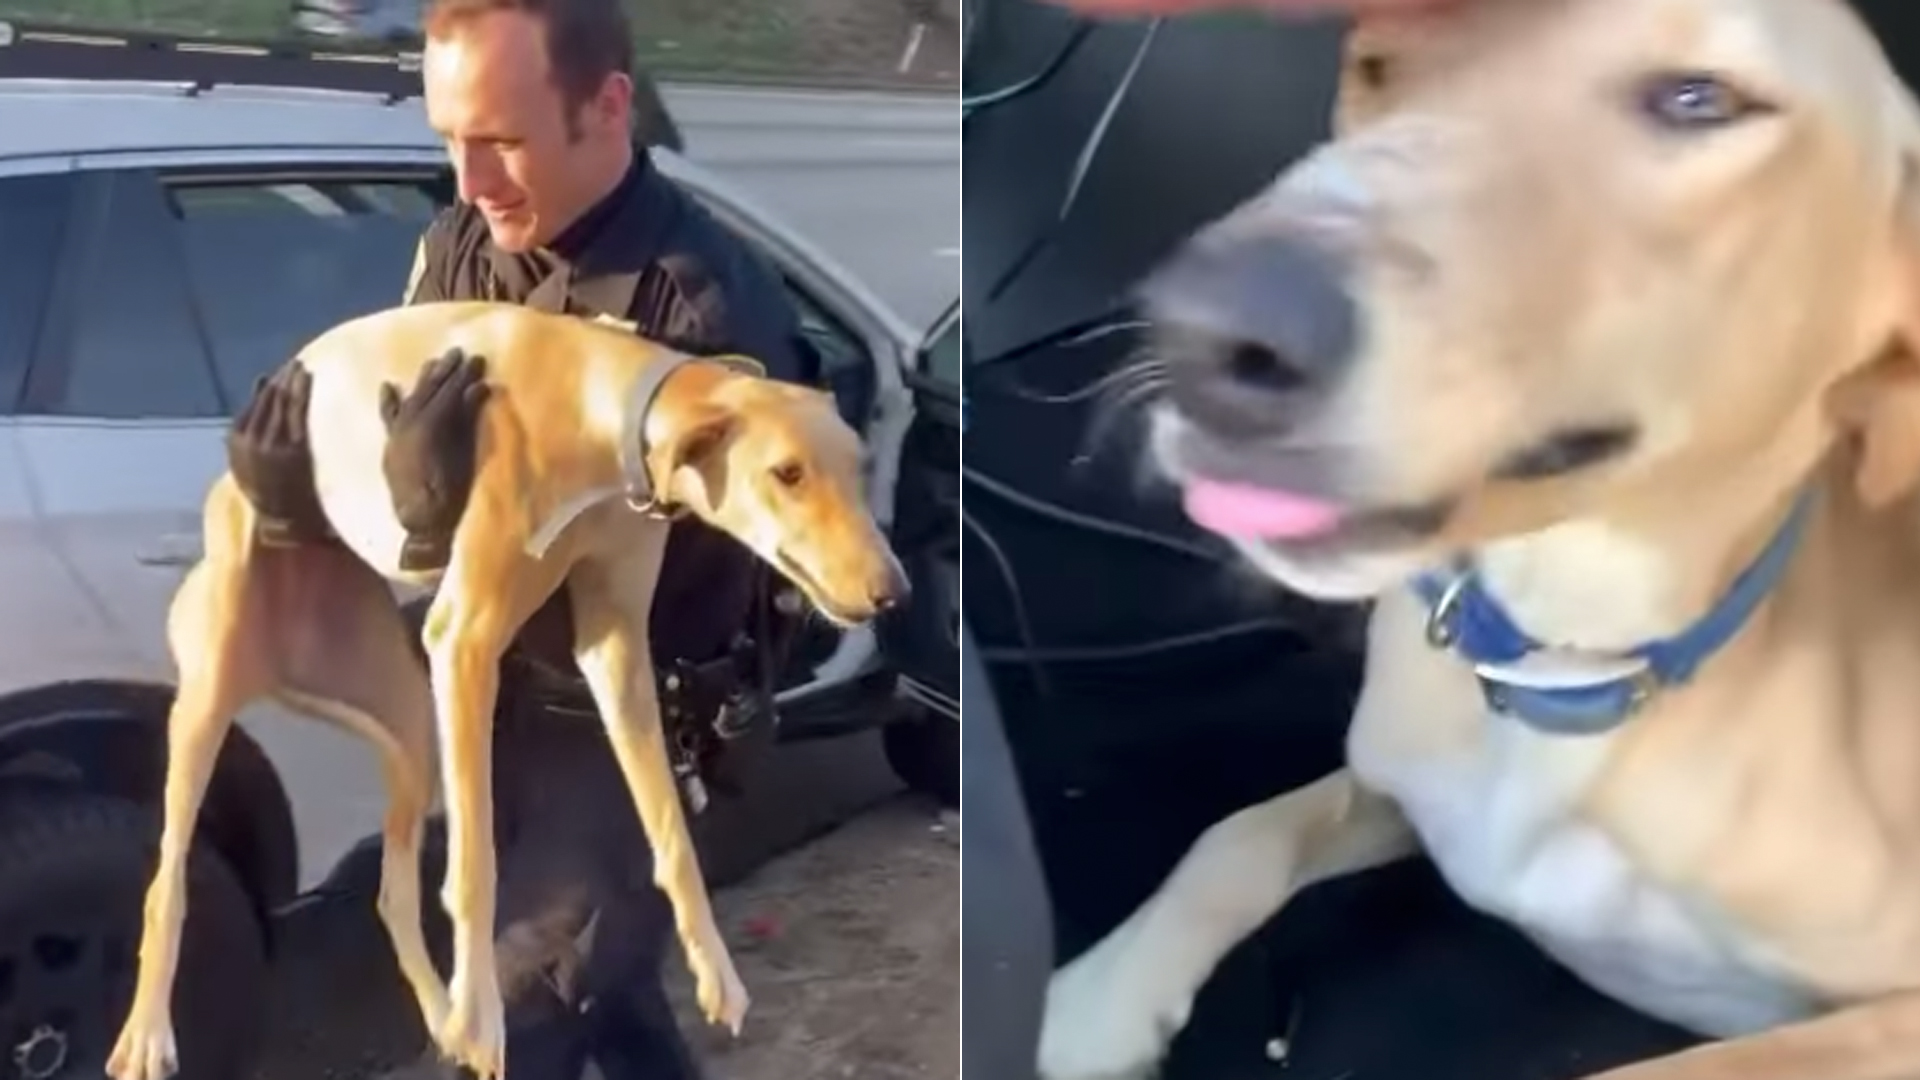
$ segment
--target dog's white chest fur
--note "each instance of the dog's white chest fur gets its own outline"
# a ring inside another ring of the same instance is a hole
[[[379,373],[353,364],[313,365],[309,417],[325,417],[324,423],[309,422],[309,436],[314,460],[316,485],[322,506],[344,545],[388,580],[416,585],[433,585],[440,578],[440,572],[414,573],[401,570],[400,559],[407,532],[396,518],[392,493],[383,473],[382,457],[388,436],[378,410]]]
[[[1376,611],[1368,680],[1349,736],[1348,761],[1363,783],[1397,801],[1452,889],[1469,904],[1515,926],[1596,989],[1645,1012],[1709,1035],[1724,1037],[1776,1025],[1810,1013],[1809,998],[1705,899],[1682,895],[1640,871],[1610,837],[1578,814],[1578,804],[1600,774],[1615,741],[1609,736],[1573,738],[1544,735],[1487,709],[1470,669],[1455,658],[1429,649],[1422,636],[1423,613],[1411,599],[1384,599]]]

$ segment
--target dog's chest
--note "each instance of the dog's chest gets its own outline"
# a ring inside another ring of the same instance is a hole
[[[309,426],[317,492],[326,515],[343,544],[388,580],[422,587],[437,584],[439,573],[414,573],[401,570],[400,560],[407,533],[396,517],[392,491],[385,477],[382,457],[386,444],[386,432],[377,407],[377,384],[354,378],[362,373],[348,365],[333,365],[315,369],[310,395]]]
[[[1808,997],[1704,899],[1687,896],[1644,873],[1610,836],[1579,814],[1580,804],[1608,760],[1612,737],[1572,738],[1539,734],[1516,720],[1489,714],[1470,670],[1452,658],[1427,649],[1413,620],[1398,645],[1375,639],[1368,684],[1349,736],[1348,761],[1366,786],[1395,798],[1451,888],[1467,903],[1524,931],[1549,953],[1601,992],[1664,1019],[1719,1037],[1776,1025],[1809,1012]],[[1384,610],[1377,617],[1404,618]]]

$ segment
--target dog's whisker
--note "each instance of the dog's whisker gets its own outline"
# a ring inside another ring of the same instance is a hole
[[[1096,458],[1101,446],[1120,431],[1126,422],[1137,419],[1147,406],[1163,395],[1169,383],[1165,362],[1157,358],[1147,358],[1119,370],[1105,382],[1104,392],[1098,396],[1074,462],[1076,466],[1083,466]]]
[[[1015,384],[1013,395],[1023,400],[1038,404],[1053,405],[1075,404],[1098,398],[1109,392],[1140,380],[1164,375],[1164,361],[1150,360],[1125,364],[1082,386],[1062,392],[1052,392]]]
[[[1091,416],[1081,441],[1080,456],[1093,456],[1129,422],[1140,417],[1145,407],[1158,398],[1162,388],[1152,387],[1109,402]]]

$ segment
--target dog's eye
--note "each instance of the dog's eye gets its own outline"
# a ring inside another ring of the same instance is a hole
[[[1380,90],[1385,88],[1392,74],[1392,63],[1385,55],[1376,53],[1358,55],[1353,62],[1354,71],[1361,85],[1370,90]]]
[[[1495,472],[1496,478],[1508,480],[1540,480],[1567,474],[1620,455],[1630,450],[1637,438],[1637,431],[1629,426],[1601,426],[1565,431],[1506,459]]]
[[[1690,131],[1724,127],[1769,110],[1766,104],[1719,78],[1705,73],[1689,72],[1658,75],[1647,81],[1640,89],[1639,106],[1644,115],[1660,126],[1678,131]]]
[[[790,461],[781,463],[772,469],[771,473],[776,482],[787,488],[797,487],[803,480],[805,476],[805,470],[799,462]]]

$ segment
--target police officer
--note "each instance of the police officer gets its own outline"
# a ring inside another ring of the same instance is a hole
[[[633,92],[631,34],[620,0],[431,0],[425,11],[423,77],[428,118],[449,149],[460,201],[432,222],[416,253],[406,300],[488,299],[632,320],[644,334],[691,352],[748,354],[779,379],[815,381],[794,312],[776,272],[654,167],[630,130]],[[672,916],[651,879],[651,854],[600,725],[586,717],[529,709],[515,686],[516,656],[572,668],[564,589],[524,630],[504,674],[494,753],[499,861],[499,960],[509,1016],[508,1073],[520,1080],[576,1080],[590,1058],[609,1080],[676,1080],[698,1074],[660,990],[659,963],[671,940]],[[391,436],[385,466],[414,567],[443,566],[472,478],[484,359],[454,353],[434,359],[410,393],[389,393],[380,406]],[[746,548],[701,524],[674,525],[653,610],[656,670],[724,654],[748,620],[756,569]],[[332,543],[317,507],[303,425],[305,384],[291,365],[260,388],[229,436],[229,459],[236,481],[260,513],[262,540],[280,543]]]

